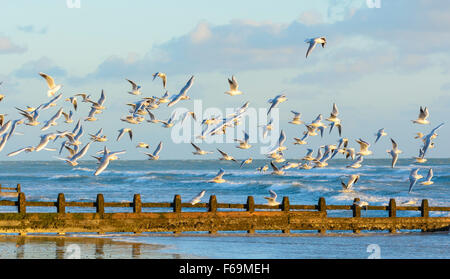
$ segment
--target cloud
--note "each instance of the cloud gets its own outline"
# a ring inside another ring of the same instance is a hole
[[[144,55],[130,62],[127,57],[113,56],[102,62],[95,71],[86,76],[92,78],[114,78],[127,76],[143,77],[156,71],[162,71],[172,74],[220,71],[234,72],[250,70],[297,68],[303,77],[314,78],[311,69],[328,72],[331,76],[340,77],[334,80],[354,80],[368,74],[389,70],[405,73],[413,71],[419,71],[437,64],[431,57],[438,54],[448,55],[450,51],[450,30],[444,27],[449,20],[450,5],[439,1],[436,5],[421,1],[413,4],[407,1],[384,1],[380,9],[371,9],[366,6],[364,1],[352,1],[332,1],[326,15],[322,15],[315,11],[308,11],[301,14],[298,20],[285,24],[275,23],[269,21],[233,20],[228,24],[220,25],[213,25],[205,21],[200,22],[193,30],[183,35],[154,46]],[[305,60],[306,45],[303,40],[320,35],[326,36],[328,43],[325,49],[315,49],[311,57]],[[329,61],[333,61],[334,66],[327,68]]]
[[[27,51],[27,48],[25,47],[19,46],[13,43],[8,37],[0,36],[0,54],[19,54],[23,53]]]
[[[33,78],[38,77],[38,72],[43,72],[55,77],[63,77],[67,75],[67,71],[60,67],[55,65],[52,60],[46,57],[41,57],[41,58],[24,63],[22,66],[13,73],[15,77],[20,78]]]

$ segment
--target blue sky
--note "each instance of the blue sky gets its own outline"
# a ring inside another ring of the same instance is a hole
[[[306,146],[292,146],[292,138],[300,136],[305,128],[287,124],[291,116],[290,110],[301,112],[304,120],[310,122],[320,113],[327,117],[334,101],[338,105],[343,123],[343,135],[356,145],[354,139],[361,138],[372,142],[377,129],[385,128],[389,136],[395,139],[404,152],[401,157],[408,158],[417,155],[420,144],[414,137],[415,131],[427,132],[437,125],[449,121],[450,89],[449,67],[450,62],[450,3],[446,1],[395,1],[381,0],[381,8],[369,8],[365,1],[229,1],[223,2],[201,1],[95,1],[81,0],[81,8],[68,8],[65,0],[46,1],[3,1],[0,38],[0,81],[4,82],[0,90],[6,97],[0,104],[2,112],[11,120],[19,117],[14,107],[36,106],[48,100],[45,83],[37,72],[46,72],[64,85],[62,92],[65,97],[85,91],[97,99],[102,89],[106,91],[108,109],[100,116],[98,122],[84,124],[91,134],[103,126],[110,139],[106,145],[112,149],[128,149],[125,159],[146,159],[135,146],[138,141],[148,142],[153,150],[161,139],[166,143],[160,157],[168,159],[191,158],[191,145],[171,143],[170,130],[145,123],[135,127],[135,141],[115,141],[117,129],[131,125],[118,120],[127,113],[125,103],[137,100],[127,93],[129,85],[124,78],[135,80],[142,85],[143,96],[162,95],[161,82],[153,82],[151,74],[160,70],[168,74],[168,90],[176,94],[192,74],[197,77],[189,94],[193,100],[180,104],[191,109],[194,99],[201,99],[204,107],[230,108],[239,106],[248,100],[254,108],[268,107],[267,100],[283,91],[290,100],[280,105],[281,126],[288,136],[286,157],[297,158],[304,155]],[[39,128],[22,125],[17,131],[26,135],[14,136],[1,153],[6,154],[21,147],[39,143]],[[450,139],[450,128],[443,126],[436,141],[437,147],[428,153],[428,157],[450,157],[450,149],[444,145]],[[218,146],[240,158],[250,157],[262,158],[258,147],[246,151],[238,150],[230,143],[219,145],[203,145],[204,149],[213,150]],[[305,59],[306,46],[304,39],[317,36],[327,36],[328,44],[324,49],[317,47],[309,58]],[[245,95],[231,97],[224,94],[228,86],[226,79],[235,74]],[[412,125],[411,120],[417,117],[420,106],[428,106],[431,125],[424,126]],[[339,137],[334,132],[322,138],[310,139],[310,148],[335,143]],[[55,153],[45,152],[16,155],[15,160],[36,159],[52,159]],[[385,151],[392,146],[386,138],[372,148],[378,158],[389,158]],[[167,118],[172,110],[164,107],[155,113],[162,118]],[[40,120],[44,121],[56,113],[57,108],[44,112]],[[79,117],[86,117],[90,108],[81,103]],[[71,129],[72,125],[60,124],[58,130]],[[66,110],[71,109],[68,102],[59,102]],[[103,145],[97,144],[94,148],[101,149]],[[217,158],[216,154],[204,158]]]

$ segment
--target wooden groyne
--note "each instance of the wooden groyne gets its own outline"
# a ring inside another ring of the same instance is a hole
[[[356,233],[363,231],[388,231],[392,233],[402,230],[436,231],[449,230],[450,224],[450,216],[442,217],[431,217],[429,213],[435,211],[446,212],[450,211],[450,207],[433,207],[428,204],[428,200],[422,200],[421,206],[397,206],[395,199],[391,199],[388,206],[369,206],[362,208],[356,205],[328,205],[324,198],[319,198],[317,205],[298,205],[290,204],[288,197],[283,197],[281,204],[274,206],[255,204],[253,196],[249,196],[245,204],[219,203],[214,195],[210,196],[209,202],[205,203],[191,204],[182,202],[180,195],[175,195],[173,202],[149,203],[142,202],[140,194],[135,194],[133,200],[129,202],[105,202],[103,194],[98,194],[95,202],[84,202],[66,201],[64,194],[60,193],[55,202],[27,201],[25,193],[19,192],[17,200],[0,200],[0,212],[2,206],[17,206],[17,212],[5,213],[0,213],[0,233],[59,233],[96,232],[100,233],[115,232],[172,232],[176,233],[205,231],[213,234],[222,232],[239,231],[252,234],[259,231],[279,231],[284,234],[288,234],[294,231],[314,231],[322,233],[329,231],[350,231]],[[27,212],[27,208],[36,207],[55,207],[57,212],[49,213],[35,213]],[[353,217],[329,217],[327,212],[332,210],[351,211]],[[88,207],[95,209],[95,213],[88,213],[66,212],[68,207]],[[413,211],[420,212],[420,217],[397,217],[398,211]],[[132,208],[133,212],[117,212],[107,213],[105,208]],[[365,217],[360,214],[362,210],[381,212],[379,217]],[[142,210],[149,209],[162,208],[165,212],[146,212]]]

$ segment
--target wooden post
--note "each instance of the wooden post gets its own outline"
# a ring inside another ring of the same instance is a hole
[[[105,213],[104,208],[104,198],[103,194],[99,193],[98,195],[97,193],[96,206],[96,213],[103,214]]]
[[[18,199],[18,213],[26,213],[26,199],[25,194],[21,192],[20,194],[19,192]]]
[[[65,201],[65,197],[63,193],[59,193],[57,199],[57,213],[64,214],[65,212],[66,203]]]
[[[141,198],[140,194],[135,194],[133,200],[133,212],[136,213],[141,213],[142,211],[142,205]]]
[[[253,196],[248,196],[247,201],[247,211],[252,212],[254,212],[255,208],[255,204]]]
[[[394,218],[396,217],[396,203],[395,199],[390,199],[389,204],[389,217]],[[390,234],[391,233],[395,233],[396,231],[395,227],[393,227],[389,229]]]
[[[421,217],[428,218],[429,216],[429,206],[428,201],[427,199],[423,199],[421,205]],[[420,230],[423,232],[427,231],[427,229],[425,227]]]
[[[247,211],[253,213],[255,210],[255,206],[254,197],[252,196],[248,196],[247,201],[246,207]],[[247,232],[251,234],[254,234],[255,232],[255,230],[251,224],[251,227]]]
[[[181,197],[180,195],[176,195],[174,196],[173,205],[173,212],[177,213],[181,213],[182,209],[182,202]],[[174,234],[178,234],[181,232],[178,230],[173,231]]]
[[[209,201],[209,207],[208,211],[211,212],[217,212],[217,207],[218,207],[217,203],[217,199],[215,195],[211,195]],[[214,224],[211,224],[212,227],[210,231],[209,230],[209,234],[215,234],[217,233],[217,229],[216,231]]]
[[[353,217],[361,217],[361,207],[360,207],[355,204],[353,204]],[[359,198],[355,198],[354,201],[354,203],[361,201],[360,200]],[[353,231],[354,233],[358,233],[361,231],[357,229],[354,229]]]
[[[281,205],[283,213],[284,211],[287,215],[289,213],[290,207],[289,199],[286,195],[285,197],[283,197],[282,203]],[[290,233],[289,222],[288,220],[287,228],[283,229],[282,232],[283,233],[288,234]]]
[[[19,194],[21,191],[21,184],[17,184],[16,192],[17,191]]]
[[[173,207],[173,212],[180,213],[181,211],[181,197],[180,195],[176,195],[174,196]]]
[[[209,207],[208,211],[211,212],[217,212],[217,199],[215,195],[211,195],[209,201]]]
[[[0,183],[0,192],[2,192],[2,187]]]
[[[327,213],[326,212],[326,201],[324,197],[320,197],[318,201],[318,211],[323,212]],[[321,228],[320,230],[319,228],[319,233],[321,234],[325,234],[326,232],[326,228]]]
[[[423,199],[421,205],[421,217],[429,217],[429,206],[428,201],[427,199]]]

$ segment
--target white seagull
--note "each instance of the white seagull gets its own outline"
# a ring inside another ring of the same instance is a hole
[[[204,195],[206,191],[207,190],[202,190],[204,191],[201,191],[198,195],[191,199],[192,200],[188,203],[192,203],[190,204],[193,205],[199,203]]]
[[[46,81],[49,88],[48,93],[47,91],[47,96],[49,97],[54,96],[54,95],[57,91],[61,89],[62,85],[58,84],[58,85],[55,84],[54,79],[50,76],[44,73],[40,72],[39,75],[41,75]]]
[[[270,197],[263,197],[267,200],[267,204],[271,206],[276,206],[280,204],[281,203],[276,201],[277,197],[277,194],[271,189],[269,189]]]
[[[309,43],[309,45],[308,49],[306,53],[306,59],[308,56],[314,48],[315,48],[317,44],[321,44],[323,48],[324,48],[327,42],[325,37],[317,37],[315,38],[307,39],[306,38],[305,43]]]
[[[233,75],[231,79],[232,80],[228,79],[230,90],[224,93],[229,95],[231,96],[240,95],[244,92],[239,91],[238,88],[239,86],[236,79],[234,75]]]

